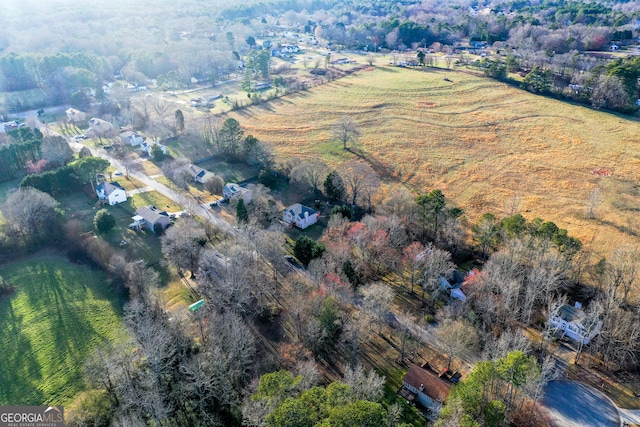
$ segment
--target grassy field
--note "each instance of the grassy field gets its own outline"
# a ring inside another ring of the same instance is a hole
[[[234,163],[228,162],[219,158],[200,163],[197,165],[222,177],[227,182],[241,182],[258,176],[260,169],[254,166],[249,166],[245,163],[240,162]]]
[[[455,203],[464,208],[470,221],[474,221],[484,212],[505,215],[505,205],[516,198],[519,202],[519,211],[529,218],[539,217],[553,221],[594,248],[605,252],[622,241],[637,242],[639,192],[636,184],[640,179],[640,147],[637,140],[640,124],[628,118],[534,95],[498,82],[468,73],[435,69],[423,71],[380,66],[306,91],[232,113],[240,121],[246,132],[273,144],[282,157],[320,158],[334,166],[355,156],[332,139],[331,127],[342,115],[351,115],[363,131],[360,142],[365,158],[389,182],[400,182],[419,192],[439,188]],[[603,201],[599,209],[598,219],[586,220],[585,203],[595,185],[600,188]],[[593,170],[602,170],[611,176],[598,176]]]
[[[13,405],[68,404],[82,388],[81,382],[83,361],[100,342],[111,341],[122,336],[123,330],[120,321],[123,301],[109,289],[106,276],[101,272],[71,263],[61,256],[41,253],[12,264],[0,267],[0,274],[18,290],[13,294],[0,299],[0,344],[2,359],[0,366],[0,405]]]

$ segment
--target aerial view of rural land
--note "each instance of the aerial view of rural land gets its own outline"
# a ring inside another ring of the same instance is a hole
[[[626,427],[640,425],[640,0],[0,0],[0,427]]]

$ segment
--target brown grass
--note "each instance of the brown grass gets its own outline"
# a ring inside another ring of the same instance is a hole
[[[638,193],[635,183],[640,180],[640,148],[636,140],[640,125],[634,120],[534,95],[495,81],[460,72],[438,70],[420,71],[379,66],[372,72],[362,72],[306,91],[232,113],[241,123],[247,132],[273,144],[281,157],[322,158],[333,166],[354,156],[331,138],[331,126],[343,115],[352,115],[362,130],[360,145],[370,162],[380,165],[387,171],[387,181],[400,181],[417,192],[440,188],[455,203],[464,208],[471,222],[487,210],[502,216],[505,203],[517,196],[520,201],[520,210],[527,218],[541,217],[555,222],[598,250],[606,252],[622,241],[636,242]],[[602,189],[603,201],[597,220],[585,219],[585,202],[596,184]],[[610,170],[610,176],[599,176],[594,170]]]

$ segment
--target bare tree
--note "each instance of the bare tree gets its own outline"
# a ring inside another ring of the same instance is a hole
[[[401,273],[403,279],[408,287],[410,284],[410,292],[413,293],[415,284],[417,284],[419,280],[420,274],[419,270],[423,262],[423,258],[421,255],[424,250],[424,246],[418,242],[413,242],[403,250],[402,263],[403,268]]]
[[[220,119],[214,116],[208,115],[204,120],[200,128],[200,137],[205,145],[215,146],[219,152],[221,148],[220,132],[222,125]]]
[[[378,188],[379,184],[379,180],[373,169],[367,164],[363,162],[354,160],[341,164],[338,171],[338,172],[343,181],[351,199],[351,203],[355,206],[362,193],[371,188]]]
[[[497,340],[492,336],[487,338],[483,353],[483,359],[495,361],[506,357],[509,352],[514,351],[521,351],[527,354],[531,352],[531,343],[522,330],[516,330],[503,332]]]
[[[578,365],[585,344],[585,340],[590,339],[590,336],[602,326],[602,322],[601,320],[605,314],[605,306],[599,298],[598,300],[592,301],[589,306],[585,311],[584,316],[581,322],[583,329],[584,338],[579,341],[574,363]],[[623,327],[622,323],[616,326]]]
[[[333,132],[334,138],[338,140],[343,143],[343,149],[347,150],[347,146],[350,142],[353,149],[356,142],[360,135],[360,132],[356,124],[350,116],[342,116],[333,127]]]
[[[266,296],[273,292],[273,283],[261,268],[258,258],[253,248],[235,245],[217,250],[207,250],[202,253],[200,261],[199,277],[200,289],[207,298],[216,307],[234,312],[243,315],[254,315],[262,311],[267,305]]]
[[[597,186],[595,186],[590,193],[588,198],[585,203],[587,216],[588,219],[595,219],[597,216],[597,211],[600,206],[602,202],[602,194],[600,188]]]
[[[52,167],[59,167],[64,165],[73,158],[73,152],[66,140],[60,136],[48,136],[43,138],[40,149],[41,149],[42,156]]]
[[[278,284],[278,274],[284,274],[288,269],[288,264],[284,256],[285,235],[280,230],[257,230],[252,233],[252,240],[257,250],[269,266],[273,273],[273,280]]]
[[[373,370],[370,370],[367,374],[361,365],[357,365],[345,369],[344,382],[351,387],[352,398],[354,401],[359,400],[366,400],[376,402],[380,400],[383,396],[385,379]]]
[[[640,251],[636,247],[626,246],[619,246],[614,252],[610,259],[606,264],[603,280],[601,286],[607,301],[607,309],[615,305],[620,305],[628,302],[629,295],[640,275]]]
[[[216,175],[204,183],[204,187],[207,191],[213,195],[221,195],[224,185],[224,181],[222,177]]]
[[[377,282],[362,288],[361,292],[363,296],[363,309],[372,316],[378,325],[378,334],[382,334],[382,327],[383,323],[394,297],[392,289],[386,284],[382,282]]]
[[[423,260],[423,275],[421,285],[423,289],[421,300],[424,304],[424,296],[425,292],[429,293],[431,301],[434,302],[438,295],[442,290],[441,288],[440,279],[449,273],[454,269],[454,265],[451,261],[451,253],[439,249],[428,243],[423,252],[420,256]]]
[[[456,57],[450,54],[446,54],[444,57],[445,63],[447,68],[450,69],[455,61]]]
[[[5,202],[2,210],[4,214],[8,231],[17,234],[22,239],[25,244],[38,241],[47,237],[56,229],[55,212],[58,202],[48,194],[30,187],[26,187],[17,189],[8,196]]]
[[[354,310],[351,314],[346,323],[344,329],[344,337],[350,342],[352,347],[351,362],[351,366],[357,366],[357,359],[360,342],[363,336],[366,336],[370,328],[370,321],[368,316],[362,311],[358,310]]]
[[[552,336],[555,330],[551,324],[551,320],[559,314],[561,308],[567,303],[566,296],[561,296],[557,298],[550,300],[545,307],[544,314],[546,318],[545,326],[542,332],[542,339],[540,345],[541,345],[540,349],[545,353],[549,352],[548,351],[548,346]]]
[[[400,343],[398,350],[401,364],[405,364],[405,358],[413,352],[418,345],[418,342],[416,334],[416,326],[409,312],[403,315],[397,315],[396,317],[398,324],[398,328]]]
[[[162,127],[167,128],[166,119],[171,109],[171,105],[167,101],[163,99],[159,96],[154,96],[151,100],[151,107],[156,114],[160,123]]]
[[[320,187],[324,182],[329,172],[328,166],[322,162],[317,160],[313,160],[300,163],[291,170],[290,176],[292,180],[309,185],[312,189],[314,195],[318,195]]]
[[[183,218],[175,225],[167,230],[165,235],[162,238],[162,251],[164,255],[179,271],[188,270],[194,275],[197,271],[199,256],[206,239],[205,231],[199,222],[190,218]]]
[[[446,319],[435,329],[435,334],[438,339],[440,347],[444,350],[447,355],[447,369],[450,369],[454,357],[461,358],[469,352],[475,349],[478,345],[478,337],[474,327],[463,320],[456,320]]]

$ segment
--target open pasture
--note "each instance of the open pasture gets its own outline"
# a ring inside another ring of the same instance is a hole
[[[450,200],[465,209],[469,221],[475,221],[482,213],[491,212],[499,216],[511,214],[513,205],[528,218],[540,217],[554,222],[596,249],[606,252],[622,241],[637,242],[640,225],[637,214],[640,197],[637,184],[640,180],[640,123],[632,119],[534,95],[499,82],[467,73],[435,69],[418,70],[387,67],[376,67],[315,88],[232,113],[248,133],[273,144],[281,157],[321,158],[332,166],[355,157],[332,138],[331,126],[343,115],[351,115],[362,131],[359,145],[366,159],[389,182],[399,182],[418,192],[440,188]],[[595,186],[600,188],[601,200],[596,219],[586,219],[586,203]]]
[[[54,254],[40,253],[8,265],[0,266],[0,273],[4,279],[15,287],[15,293],[0,298],[0,352],[2,359],[0,366],[0,405],[63,405],[69,403],[82,388],[82,371],[85,358],[101,343],[112,342],[123,335],[123,327],[120,321],[124,300],[110,288],[105,273],[79,265],[70,263],[66,258]]]

